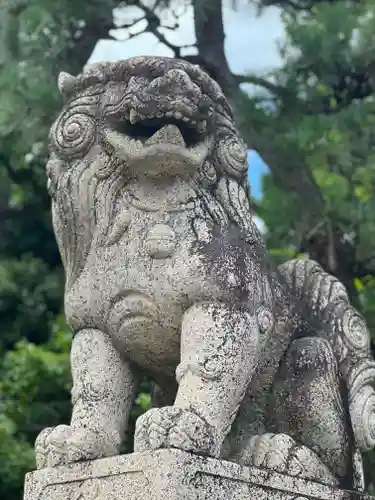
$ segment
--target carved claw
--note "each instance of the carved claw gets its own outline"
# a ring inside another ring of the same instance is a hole
[[[215,454],[216,446],[213,430],[204,420],[194,413],[186,409],[171,406],[158,409],[152,409],[137,419],[134,443],[134,448],[136,452],[141,452],[164,448],[175,448],[200,454],[211,455]]]
[[[101,436],[97,432],[83,428],[78,428],[65,425],[61,425],[54,428],[48,428],[43,430],[37,438],[35,444],[36,463],[38,469],[73,463],[85,460],[91,460],[115,455],[118,452],[116,446],[110,444],[110,439],[106,436]]]
[[[306,447],[298,444],[289,436],[285,434],[280,434],[266,433],[266,434],[255,436],[250,440],[250,464],[259,467],[263,467],[274,471],[292,476],[297,476],[331,485],[337,485],[337,481],[328,469],[314,452]]]

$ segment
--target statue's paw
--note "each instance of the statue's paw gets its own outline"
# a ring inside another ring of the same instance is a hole
[[[214,428],[198,415],[190,411],[184,410],[171,428],[168,435],[168,447],[175,448],[190,452],[212,456],[217,456],[220,451],[220,444],[215,437]]]
[[[292,438],[285,434],[275,434],[268,433],[252,437],[250,444],[250,453],[252,466],[262,467],[274,470],[285,474],[288,462],[288,458],[291,452],[296,445],[295,441]]]
[[[155,408],[151,409],[137,419],[136,424],[134,440],[134,450],[137,452],[147,451],[167,447],[168,433],[173,424],[180,413],[179,409],[172,406],[173,407]]]
[[[102,457],[115,455],[117,450],[105,436],[101,436],[97,432],[83,428],[78,428],[65,425],[61,425],[54,428],[48,428],[43,430],[36,439],[35,445],[36,463],[38,469],[57,466],[87,460],[91,460]]]
[[[285,434],[278,434],[266,433],[266,434],[255,436],[251,439],[250,446],[250,463],[255,466],[269,469],[281,473],[321,482],[332,485],[336,485],[337,481],[333,475],[325,465],[312,450],[295,442],[293,438]]]
[[[219,448],[215,439],[212,427],[200,417],[189,410],[172,406],[156,409],[152,409],[137,419],[134,443],[134,448],[136,452],[150,451],[161,448],[175,448],[196,453],[215,456]]]
[[[35,450],[36,464],[38,469],[41,469],[47,467],[48,448],[46,442],[48,437],[55,428],[44,428],[40,433],[37,438],[35,442]]]

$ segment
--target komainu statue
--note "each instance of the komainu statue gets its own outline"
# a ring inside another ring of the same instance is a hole
[[[369,334],[361,316],[351,306],[343,285],[310,260],[292,260],[275,269],[270,265],[266,249],[252,217],[247,180],[247,150],[235,127],[232,112],[219,86],[201,69],[182,60],[154,57],[137,57],[124,61],[91,65],[78,77],[62,73],[58,84],[66,105],[51,129],[50,158],[47,165],[48,187],[52,200],[53,224],[66,274],[65,307],[67,320],[74,333],[71,354],[73,411],[70,424],[43,430],[36,442],[37,466],[41,468],[118,455],[140,378],[146,374],[155,382],[154,407],[137,420],[134,444],[136,453],[169,447],[247,465],[252,465],[334,486],[360,491],[364,489],[361,451],[375,447],[375,363],[371,356]]]

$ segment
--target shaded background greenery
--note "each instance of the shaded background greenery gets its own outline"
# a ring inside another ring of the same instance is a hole
[[[185,0],[193,5],[197,54],[186,58],[202,65],[221,85],[236,110],[236,117],[249,146],[258,150],[270,167],[271,173],[265,179],[264,198],[254,206],[268,227],[267,239],[272,258],[277,262],[296,256],[309,255],[342,280],[355,304],[365,316],[373,335],[375,331],[375,165],[375,80],[375,3],[371,0],[261,0],[259,9],[281,6],[287,37],[281,49],[283,66],[267,75],[237,75],[232,73],[225,58],[220,0]],[[63,273],[52,230],[49,201],[45,187],[46,140],[51,123],[62,105],[56,87],[58,70],[78,73],[89,57],[98,39],[107,37],[113,25],[112,10],[121,4],[114,0],[4,0],[0,6],[0,328],[0,500],[13,500],[22,498],[24,473],[34,468],[33,441],[41,428],[69,421],[71,381],[68,356],[71,338],[62,313]],[[146,30],[165,42],[160,30],[165,12],[176,4],[172,1],[145,2],[134,0],[122,2],[121,6],[138,5],[145,16]],[[134,405],[133,420],[151,404],[147,379]],[[375,452],[366,454],[366,477],[369,491],[374,492],[372,469],[375,463]],[[240,86],[244,82],[254,84],[255,92],[251,98],[243,93]],[[175,56],[181,55],[179,47],[168,44]],[[131,428],[124,449],[131,450]],[[250,68],[252,48],[243,47],[248,54]],[[233,2],[231,7],[245,9],[244,5]]]

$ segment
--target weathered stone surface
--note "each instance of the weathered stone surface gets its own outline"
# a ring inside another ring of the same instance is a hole
[[[232,112],[219,86],[198,67],[176,59],[140,56],[129,60],[90,66],[78,77],[62,74],[58,84],[66,105],[52,127],[47,175],[56,237],[66,273],[65,314],[74,334],[71,354],[73,411],[70,424],[42,431],[36,442],[37,467],[48,469],[39,476],[84,470],[99,464],[133,463],[157,459],[130,457],[78,465],[52,472],[51,467],[118,455],[141,375],[147,373],[158,388],[153,408],[137,420],[134,449],[140,453],[169,447],[285,474],[358,491],[364,488],[360,452],[375,447],[375,363],[371,354],[369,330],[356,310],[351,306],[343,285],[312,261],[290,261],[275,269],[268,258],[266,247],[252,218],[247,181],[247,152],[235,125]],[[219,470],[241,470],[234,466],[200,459],[184,462],[186,455],[165,453],[163,457],[179,457],[175,484],[182,486],[191,463],[216,464]],[[202,495],[223,495],[214,476],[206,475]],[[226,498],[232,494],[232,486],[226,486]],[[145,495],[145,483],[136,495]],[[237,485],[240,494],[246,482]]]
[[[326,500],[371,500],[368,496],[331,488],[325,485],[295,477],[285,476],[265,469],[242,467],[236,464],[215,459],[201,457],[176,450],[161,450],[150,453],[134,454],[45,469],[27,475],[24,500],[252,500],[305,500],[309,499]]]

